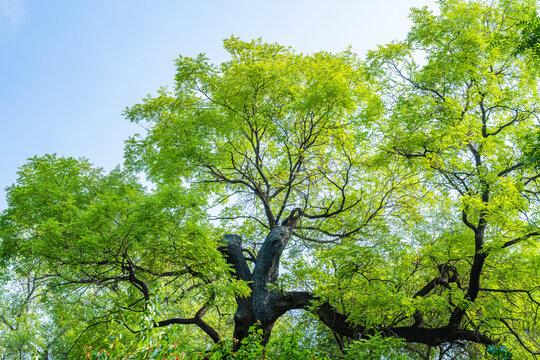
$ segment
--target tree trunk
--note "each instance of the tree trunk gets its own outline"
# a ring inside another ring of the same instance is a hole
[[[279,261],[285,247],[292,235],[292,228],[287,226],[278,226],[270,231],[258,253],[253,272],[250,271],[242,251],[242,239],[236,235],[225,235],[223,245],[220,249],[227,259],[228,263],[232,265],[237,278],[248,282],[251,289],[251,295],[245,298],[237,298],[237,310],[234,316],[235,327],[233,335],[238,341],[235,346],[236,350],[240,346],[239,342],[248,335],[250,327],[256,325],[263,329],[263,345],[268,342],[274,323],[284,312],[277,305],[277,301],[282,294],[269,286],[275,284],[279,274]]]

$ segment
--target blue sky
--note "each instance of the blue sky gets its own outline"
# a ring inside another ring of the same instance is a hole
[[[51,1],[29,0],[0,0],[0,211],[6,207],[4,188],[15,182],[17,169],[30,157],[49,153],[90,159],[95,165],[109,170],[122,162],[123,141],[139,130],[122,117],[122,111],[163,86],[171,84],[174,74],[173,60],[180,54],[191,57],[203,52],[216,63],[227,60],[226,54],[222,48],[222,39],[234,35],[246,40],[262,37],[264,41],[290,46],[300,52],[309,53],[321,50],[336,52],[345,50],[349,46],[360,55],[377,46],[405,36],[410,25],[408,17],[410,6],[436,8],[435,0],[156,0],[57,0]]]

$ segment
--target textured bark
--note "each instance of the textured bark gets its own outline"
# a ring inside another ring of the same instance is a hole
[[[261,248],[253,271],[252,278],[253,301],[255,314],[258,320],[265,326],[276,321],[276,313],[275,304],[276,294],[275,290],[271,290],[268,286],[275,283],[278,277],[279,265],[279,260],[284,248],[291,236],[291,232],[289,228],[281,226],[270,231]]]
[[[415,326],[399,327],[366,328],[360,325],[355,325],[348,322],[347,316],[338,312],[327,301],[315,307],[312,305],[318,302],[317,297],[308,292],[293,292],[281,295],[278,301],[281,311],[285,312],[288,309],[302,309],[310,311],[316,314],[323,323],[338,334],[353,339],[366,339],[376,334],[381,334],[386,337],[398,337],[407,342],[421,343],[427,345],[436,346],[444,343],[458,341],[470,341],[486,345],[495,344],[496,341],[487,336],[471,330],[461,329],[452,326],[448,326],[436,328],[424,328]]]
[[[237,305],[237,310],[234,316],[235,326],[233,337],[240,340],[248,335],[249,328],[258,322],[263,331],[264,343],[269,340],[274,323],[283,313],[276,308],[276,300],[279,294],[269,286],[275,283],[279,274],[279,264],[282,253],[292,234],[292,229],[286,226],[278,226],[271,230],[260,248],[252,274],[250,271],[242,251],[242,242],[240,237],[235,235],[224,235],[224,245],[219,249],[225,256],[227,261],[233,268],[238,279],[246,281],[252,290],[250,296],[236,299]],[[235,346],[239,348],[239,343]]]
[[[251,288],[251,272],[248,266],[242,250],[242,240],[240,236],[228,234],[224,236],[223,244],[219,249],[224,255],[227,261],[233,268],[235,276],[240,280],[246,281]],[[236,297],[237,309],[234,316],[235,325],[234,330],[233,337],[240,340],[244,338],[248,335],[249,329],[256,321],[255,315],[253,310],[252,295],[244,298]]]
[[[251,279],[251,272],[244,257],[242,249],[242,239],[239,235],[225,234],[223,244],[219,249],[224,255],[228,263],[233,266],[234,271],[237,278],[244,281],[249,282]]]

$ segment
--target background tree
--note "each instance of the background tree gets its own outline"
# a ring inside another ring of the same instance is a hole
[[[538,187],[537,180],[540,175],[531,160],[531,137],[538,129],[538,72],[527,56],[515,56],[515,44],[519,42],[520,21],[536,9],[533,3],[500,1],[495,7],[473,2],[442,1],[440,17],[423,10],[413,11],[412,18],[415,24],[406,42],[390,45],[373,54],[373,67],[382,67],[387,84],[388,123],[382,122],[381,132],[385,134],[387,152],[419,169],[426,184],[439,198],[437,208],[444,204],[453,216],[432,219],[441,223],[423,233],[417,244],[420,254],[438,264],[443,276],[442,283],[446,288],[444,327],[450,329],[463,327],[491,333],[492,339],[498,336],[529,353],[524,357],[539,356],[538,325],[529,315],[538,311]],[[414,315],[418,324],[426,324],[419,311]],[[431,250],[428,244],[434,244],[438,250]],[[420,66],[415,59],[421,59],[424,65]],[[430,218],[436,213],[430,209]]]
[[[63,351],[66,358],[73,350],[80,358],[84,342],[94,344],[93,338],[101,339],[118,322],[131,332],[141,332],[142,316],[153,314],[151,325],[157,327],[174,323],[199,325],[207,336],[217,341],[219,335],[201,318],[208,310],[208,301],[214,306],[222,305],[220,300],[213,301],[216,292],[223,294],[246,291],[242,285],[234,286],[235,282],[228,279],[225,263],[217,250],[217,241],[209,236],[212,231],[202,216],[203,193],[175,188],[168,192],[165,187],[148,195],[133,177],[117,169],[106,176],[98,169],[92,168],[87,161],[46,156],[32,159],[20,169],[18,185],[8,189],[10,207],[3,215],[2,252],[12,256],[13,271],[23,277],[36,277],[47,286],[38,288],[35,294],[45,312],[33,315],[45,317],[59,317],[58,323],[71,338],[71,342]],[[160,309],[158,318],[156,307]]]

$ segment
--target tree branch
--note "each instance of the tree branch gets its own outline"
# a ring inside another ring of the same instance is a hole
[[[520,237],[519,237],[509,241],[505,242],[501,248],[506,248],[515,244],[521,241],[529,238],[535,236],[539,236],[540,234],[540,232],[533,232]]]
[[[218,248],[218,249],[224,256],[228,264],[232,266],[236,277],[240,280],[248,282],[250,281],[252,275],[243,252],[242,243],[242,239],[239,235],[227,234],[223,236],[223,245]]]
[[[450,326],[435,328],[425,328],[413,326],[403,327],[391,327],[367,328],[361,325],[355,325],[349,322],[347,316],[335,310],[333,306],[327,302],[319,303],[320,299],[311,293],[302,291],[292,291],[294,292],[281,293],[276,303],[279,310],[283,312],[294,309],[301,309],[315,313],[324,324],[332,330],[339,334],[356,340],[369,338],[374,335],[379,334],[385,337],[397,337],[402,339],[407,342],[419,343],[433,346],[437,346],[447,342],[464,341],[471,341],[477,343],[486,345],[495,344],[496,341],[487,336],[471,330],[462,329]]]
[[[198,310],[193,318],[174,318],[165,320],[158,322],[154,322],[154,327],[161,327],[168,326],[174,324],[183,324],[187,325],[191,324],[196,325],[208,335],[214,342],[214,343],[218,343],[221,339],[220,334],[201,318],[208,312],[210,303],[216,298],[214,293],[201,309]]]

